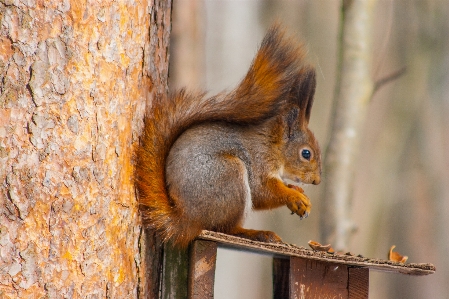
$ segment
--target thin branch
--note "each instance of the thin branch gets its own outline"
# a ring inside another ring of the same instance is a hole
[[[372,92],[372,96],[382,87],[387,84],[397,79],[406,73],[406,68],[405,66],[401,68],[378,80],[374,83],[374,87]]]

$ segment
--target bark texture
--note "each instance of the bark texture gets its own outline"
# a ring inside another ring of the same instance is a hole
[[[111,1],[1,0],[0,5],[0,293],[0,298],[134,298],[147,296],[149,282],[146,278],[145,233],[141,226],[133,185],[132,151],[137,143],[146,103],[150,102],[152,97],[167,90],[168,51],[171,1]]]

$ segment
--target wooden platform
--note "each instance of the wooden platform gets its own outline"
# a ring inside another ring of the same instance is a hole
[[[339,254],[330,254],[323,252],[315,251],[289,244],[281,244],[263,243],[211,231],[203,231],[198,239],[218,242],[220,247],[229,248],[242,251],[249,251],[255,253],[265,254],[276,257],[282,258],[286,258],[291,256],[296,257],[300,257],[313,260],[338,264],[344,264],[350,266],[365,267],[374,270],[386,272],[392,272],[413,275],[427,275],[435,272],[435,266],[428,263],[415,263],[403,264],[381,259],[373,259],[355,255]]]
[[[435,272],[435,266],[427,263],[418,264],[414,263],[404,264],[385,260],[368,258],[349,254],[332,254],[312,250],[288,244],[276,244],[257,242],[228,235],[209,231],[204,231],[192,244],[190,250],[188,293],[188,298],[213,298],[216,256],[218,247],[226,248],[273,256],[273,298],[368,298],[369,282],[369,271],[372,270],[405,274],[410,275],[427,275]]]

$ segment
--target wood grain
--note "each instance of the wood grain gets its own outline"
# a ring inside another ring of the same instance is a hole
[[[217,243],[212,241],[197,240],[192,243],[190,254],[189,277],[189,281],[188,298],[195,299],[205,299],[214,297],[214,285],[217,249]]]

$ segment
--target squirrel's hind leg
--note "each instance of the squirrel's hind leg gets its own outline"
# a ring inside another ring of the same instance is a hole
[[[198,228],[223,232],[229,231],[242,222],[245,212],[251,209],[251,198],[246,167],[242,160],[230,154],[222,153],[209,154],[199,153],[186,159],[173,159],[167,165],[167,187],[174,208],[179,216],[178,226],[181,234],[190,235],[191,228],[197,232]]]

